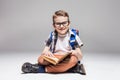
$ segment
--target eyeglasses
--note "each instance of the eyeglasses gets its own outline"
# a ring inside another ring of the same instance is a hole
[[[69,22],[68,24],[68,21],[63,21],[65,22],[54,22],[54,25],[57,27],[61,27],[61,25],[65,27],[68,26]]]

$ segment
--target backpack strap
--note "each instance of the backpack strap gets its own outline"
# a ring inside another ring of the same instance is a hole
[[[57,34],[58,35],[56,31],[52,31],[50,34],[49,40],[50,46],[50,50],[53,54],[55,50],[56,41],[57,43],[57,36],[58,38]]]
[[[71,29],[71,30],[73,33],[78,35],[79,37],[79,30],[75,29]]]
[[[70,42],[69,42],[73,50],[75,49],[76,39],[76,35],[79,35],[79,31],[75,29],[71,29],[71,31],[75,34],[71,34],[70,38]]]

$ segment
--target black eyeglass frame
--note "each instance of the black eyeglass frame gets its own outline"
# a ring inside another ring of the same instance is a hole
[[[56,22],[52,23],[54,24],[54,26],[58,27],[62,27],[60,26],[63,25],[65,27],[69,25],[69,21],[66,21],[62,22]]]

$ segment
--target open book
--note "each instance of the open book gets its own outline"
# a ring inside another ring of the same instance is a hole
[[[42,56],[44,60],[48,61],[49,62],[54,65],[58,64],[60,62],[64,59],[69,55],[72,53],[65,53],[65,55],[63,55],[59,58],[46,56],[44,55]]]

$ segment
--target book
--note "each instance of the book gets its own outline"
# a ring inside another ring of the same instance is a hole
[[[61,58],[47,56],[44,55],[42,56],[44,60],[48,61],[49,62],[54,65],[58,64],[59,63],[64,59],[72,53],[65,53],[65,54],[60,57]]]

